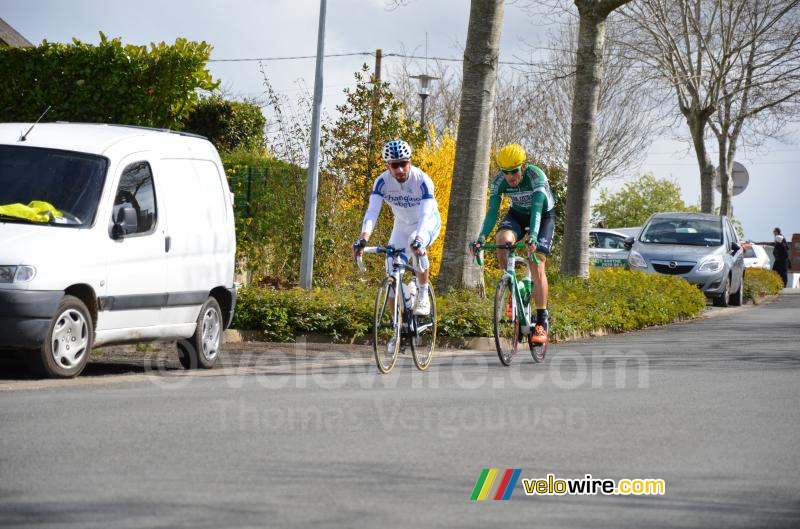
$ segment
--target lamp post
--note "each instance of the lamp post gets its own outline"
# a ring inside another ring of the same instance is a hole
[[[425,106],[427,97],[430,95],[430,81],[438,79],[440,78],[431,76],[425,74],[420,74],[422,75],[411,76],[411,78],[419,80],[420,85],[418,94],[421,99],[421,123],[424,128],[426,126],[425,117]]]

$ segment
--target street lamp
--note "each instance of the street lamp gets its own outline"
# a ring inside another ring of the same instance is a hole
[[[429,87],[430,89],[430,81],[440,79],[437,77],[430,76],[426,74],[420,74],[422,75],[411,76],[412,79],[418,79],[420,84],[419,92],[418,93],[421,99],[421,123],[424,128],[425,126],[425,103],[427,98],[430,94]]]

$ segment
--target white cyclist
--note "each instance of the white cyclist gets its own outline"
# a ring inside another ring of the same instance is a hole
[[[386,170],[376,178],[362,225],[362,232],[360,238],[353,246],[355,255],[360,256],[373,231],[383,203],[388,203],[394,215],[394,224],[389,244],[395,248],[404,248],[404,256],[413,256],[419,261],[416,273],[418,288],[414,313],[418,315],[428,315],[430,311],[430,302],[428,298],[429,266],[426,250],[438,237],[441,227],[441,219],[434,193],[434,186],[430,177],[422,170],[411,164],[412,149],[407,142],[400,140],[391,140],[384,144],[383,158],[386,163]],[[391,273],[391,259],[386,259],[387,272]]]

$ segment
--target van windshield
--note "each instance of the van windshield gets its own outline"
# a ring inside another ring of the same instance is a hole
[[[108,160],[100,156],[82,153],[42,148],[0,145],[0,222],[13,222],[70,227],[87,227],[93,223],[108,166]]]

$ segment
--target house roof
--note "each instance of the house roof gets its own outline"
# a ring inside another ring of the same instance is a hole
[[[0,17],[0,45],[6,45],[12,47],[30,47],[34,45]]]

